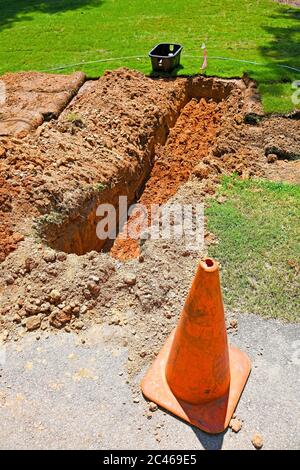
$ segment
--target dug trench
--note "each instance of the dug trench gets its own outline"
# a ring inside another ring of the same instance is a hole
[[[112,203],[117,209],[119,195],[127,195],[129,203],[138,200],[147,206],[172,201],[187,203],[204,201],[207,194],[213,196],[221,175],[236,172],[243,178],[261,176],[300,182],[297,161],[281,161],[276,153],[270,154],[269,148],[299,155],[299,125],[297,120],[286,117],[264,116],[253,83],[248,80],[224,80],[199,76],[169,80],[154,80],[134,71],[121,69],[106,74],[97,81],[86,82],[57,118],[43,124],[24,135],[4,136],[0,138],[1,201],[0,332],[2,341],[18,340],[29,331],[38,338],[41,330],[61,329],[78,332],[88,342],[103,340],[129,347],[128,372],[133,374],[152,359],[177,321],[200,255],[171,240],[149,240],[142,244],[117,239],[109,253],[103,251],[105,241],[96,237],[96,210],[100,203]],[[259,117],[254,125],[246,124],[248,115]],[[206,246],[214,241],[213,234],[205,233]]]
[[[151,208],[155,205],[161,206],[167,203],[177,192],[182,185],[187,182],[199,162],[208,155],[210,149],[215,140],[216,133],[220,125],[220,121],[225,110],[225,106],[221,104],[220,96],[224,95],[223,89],[220,93],[214,93],[214,97],[208,101],[205,97],[193,96],[181,110],[175,124],[169,131],[165,144],[156,143],[152,169],[149,177],[140,196],[136,202],[141,205],[147,214],[144,229],[147,229],[151,222]],[[123,261],[140,256],[140,243],[139,237],[131,238],[127,234],[138,222],[139,211],[129,217],[129,219],[114,242],[110,252],[113,257]]]
[[[61,222],[54,219],[51,224],[51,214],[37,221],[37,230],[48,245],[57,250],[80,255],[93,250],[98,251],[110,249],[112,242],[103,237],[99,238],[96,228],[101,219],[97,214],[98,207],[102,204],[110,204],[115,208],[118,221],[119,217],[119,196],[126,196],[129,205],[134,202],[139,202],[147,208],[152,204],[163,204],[176,193],[181,184],[187,181],[197,163],[208,154],[210,148],[214,142],[215,134],[220,124],[222,116],[226,114],[226,101],[235,87],[242,87],[242,82],[192,78],[175,81],[156,82],[149,79],[150,90],[153,87],[153,97],[158,83],[162,88],[158,90],[157,107],[149,103],[149,108],[139,110],[142,125],[138,132],[136,141],[131,141],[131,148],[127,148],[127,155],[124,155],[124,144],[120,147],[105,143],[104,151],[110,153],[111,162],[114,167],[112,179],[103,181],[103,173],[99,173],[99,182],[92,188],[93,194],[83,195],[84,200],[80,202],[78,210],[66,208],[58,211]],[[110,251],[113,257],[125,260],[138,255],[138,241],[128,240],[123,244],[120,235]],[[71,108],[74,115],[81,115],[85,105],[80,102],[80,114],[76,100]],[[127,124],[128,114],[123,111],[123,126]],[[137,98],[139,94],[138,89],[131,95],[131,99]],[[115,120],[111,119],[113,128],[119,129],[115,125]],[[60,119],[65,119],[68,108]],[[122,233],[122,227],[117,226],[117,230]],[[75,121],[75,125],[86,125]],[[129,127],[137,124],[129,122]],[[131,137],[128,131],[127,135],[130,141]],[[147,96],[143,96],[147,104]],[[163,99],[158,95],[162,93]],[[113,134],[112,128],[109,134]]]

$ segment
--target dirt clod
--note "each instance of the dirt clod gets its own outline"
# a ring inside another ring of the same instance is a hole
[[[251,441],[254,447],[258,450],[262,448],[263,446],[263,439],[261,435],[260,434],[256,434],[252,437]]]
[[[38,316],[33,316],[29,317],[26,321],[26,327],[27,331],[31,331],[35,330],[39,328],[41,324],[41,318],[37,315]]]
[[[13,284],[15,280],[13,276],[11,274],[7,274],[4,279],[5,279],[5,281],[7,285],[11,285]]]
[[[44,120],[50,117],[57,117],[80,87],[85,82],[85,75],[79,72],[69,75],[60,75],[32,72],[25,72],[21,73],[8,73],[1,76],[1,81],[5,84],[7,99],[1,107],[0,126],[0,135],[15,135],[19,137],[24,137],[29,132],[42,124]]]
[[[72,317],[72,311],[69,305],[60,310],[58,309],[53,310],[52,314],[50,316],[49,321],[51,325],[57,328],[60,328],[70,321]]]
[[[229,426],[231,428],[233,432],[237,433],[241,430],[242,426],[242,422],[241,420],[237,418],[232,418],[234,419],[231,419]]]

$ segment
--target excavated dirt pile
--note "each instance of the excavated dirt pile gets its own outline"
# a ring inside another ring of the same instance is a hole
[[[58,116],[83,84],[86,78],[84,74],[80,72],[69,75],[58,75],[38,73],[8,73],[2,76],[0,80],[2,93],[5,93],[5,101],[1,107],[0,126],[0,135],[14,135],[18,137],[24,137],[27,133],[41,125],[44,121]]]
[[[57,76],[36,75],[41,90],[44,78],[54,98],[42,102],[43,93],[32,108],[27,93],[20,91],[24,80],[24,91],[35,75],[19,76],[18,107],[26,112],[36,112],[50,121],[44,122],[35,129],[36,121],[31,123],[31,132],[10,128],[0,139],[0,333],[2,340],[16,340],[27,331],[52,328],[83,330],[89,322],[101,324],[101,333],[110,341],[120,341],[130,348],[128,370],[133,373],[156,352],[175,323],[189,286],[199,254],[174,241],[150,241],[122,240],[119,236],[112,247],[96,236],[97,208],[100,203],[110,203],[118,210],[119,195],[127,196],[129,203],[139,201],[147,207],[172,201],[187,203],[204,201],[207,194],[213,195],[221,175],[236,172],[244,179],[257,176],[299,182],[299,120],[286,117],[264,117],[253,83],[248,80],[222,80],[197,76],[173,79],[152,79],[134,71],[120,69],[106,74],[97,81],[85,81],[81,74],[64,79],[64,92],[50,83]],[[17,116],[12,103],[16,102],[15,87],[8,88],[12,90],[3,106],[5,116]],[[0,127],[6,125],[1,109]],[[206,241],[213,241],[213,235],[206,233]]]

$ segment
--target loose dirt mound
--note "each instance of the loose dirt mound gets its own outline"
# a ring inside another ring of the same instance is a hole
[[[139,247],[141,256],[123,264],[106,253],[98,253],[105,243],[96,237],[96,208],[100,202],[109,202],[117,207],[119,195],[128,195],[129,202],[140,200],[146,205],[176,200],[186,203],[203,201],[207,194],[213,194],[221,175],[236,172],[244,178],[269,175],[271,167],[274,174],[279,163],[268,163],[270,156],[299,155],[299,121],[283,118],[265,118],[257,125],[245,124],[245,117],[251,110],[248,85],[241,81],[197,77],[167,80],[154,80],[136,72],[122,69],[106,74],[96,82],[87,82],[57,120],[45,123],[23,139],[0,137],[0,160],[1,198],[0,215],[1,231],[0,296],[0,322],[4,337],[16,340],[28,330],[55,328],[82,330],[88,322],[110,323],[111,337],[129,345],[133,361],[129,361],[128,369],[133,373],[157,350],[174,324],[183,302],[199,255],[172,241],[148,241]],[[121,255],[132,257],[132,246],[119,247]],[[51,250],[41,243],[41,237],[57,251]],[[117,242],[112,251],[119,256]]]

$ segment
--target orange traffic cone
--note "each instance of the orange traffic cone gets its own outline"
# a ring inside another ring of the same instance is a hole
[[[222,298],[219,279],[218,264],[212,259],[208,258],[200,264],[187,298],[177,326],[168,339],[144,378],[141,385],[143,393],[147,398],[193,425],[209,433],[219,433],[226,429],[232,416],[251,370],[251,364],[248,356],[236,348],[228,346]]]

